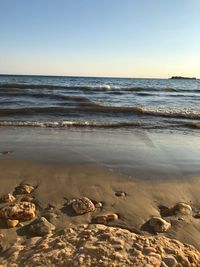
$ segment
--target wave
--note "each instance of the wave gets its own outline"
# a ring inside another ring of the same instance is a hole
[[[100,128],[132,128],[153,129],[167,129],[165,128],[172,129],[186,128],[195,129],[200,129],[200,122],[194,121],[193,122],[187,121],[188,122],[184,121],[181,122],[179,121],[171,123],[170,122],[166,123],[144,123],[136,121],[134,122],[104,122],[82,121],[30,121],[20,120],[14,121],[10,120],[0,120],[0,127],[27,127],[48,128],[62,128],[79,127]]]
[[[1,83],[0,86],[0,88],[5,89],[72,89],[89,90],[95,90],[95,89],[104,91],[114,89],[120,89],[120,87],[119,86],[101,85],[64,85],[46,84],[37,84],[19,83]]]
[[[108,123],[100,123],[84,121],[80,122],[76,121],[0,121],[0,127],[14,126],[15,127],[36,127],[55,128],[75,127],[87,127],[106,128],[111,128],[130,127],[140,127],[144,126],[144,125],[138,122],[128,122]]]
[[[0,86],[1,88],[12,89],[34,89],[47,88],[51,89],[58,88],[62,87],[62,86],[50,84],[36,84],[20,83],[1,83]]]
[[[66,95],[59,93],[60,94],[44,93],[46,92],[40,93],[35,93],[28,91],[18,91],[20,92],[13,91],[2,92],[0,89],[0,97],[4,97],[8,98],[13,97],[20,97],[25,98],[23,97],[40,98],[44,98],[64,101],[69,100],[67,101],[82,102],[90,102],[90,100],[89,98],[85,96],[71,95]],[[167,97],[174,98],[195,98],[195,100],[199,99],[200,96],[195,94],[188,94],[177,93],[173,94],[168,94]],[[163,96],[158,93],[160,92],[135,92],[135,95],[141,97],[142,97]],[[110,94],[117,95],[122,95],[123,93],[123,91],[112,91],[108,93]]]
[[[128,92],[141,92],[145,91],[150,92],[177,92],[200,93],[200,88],[198,89],[190,89],[192,88],[185,89],[179,88],[179,89],[167,87],[145,87],[131,86],[105,85],[107,84],[99,85],[68,85],[42,84],[38,84],[18,83],[1,83],[0,85],[0,89],[1,91],[5,89],[19,90],[34,89],[41,89],[62,90],[68,89],[75,90],[79,90],[87,92],[88,91],[95,91],[99,92],[99,91],[111,93]]]
[[[44,107],[40,107],[18,108],[9,108],[11,109],[3,108],[0,109],[0,116],[11,115],[18,115],[47,114],[51,114],[70,115],[71,112],[75,112],[78,114],[104,113],[110,115],[121,114],[132,115],[130,114],[142,115],[155,116],[175,118],[200,119],[200,111],[196,111],[187,109],[177,110],[179,109],[155,109],[147,108],[139,106],[131,106],[133,107],[127,106],[128,107],[122,106],[106,106],[99,103],[89,102],[80,102],[78,106],[72,107],[52,106]]]
[[[89,98],[85,97],[86,96],[68,95],[59,94],[41,93],[23,92],[15,93],[17,92],[1,92],[0,90],[0,97],[10,97],[23,97],[40,98],[47,98],[52,99],[65,100],[81,102],[86,102],[84,101],[90,102]]]

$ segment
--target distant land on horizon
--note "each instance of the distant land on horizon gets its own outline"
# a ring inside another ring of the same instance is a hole
[[[198,79],[195,77],[189,77],[177,76],[173,76],[169,79],[183,79],[194,80]]]

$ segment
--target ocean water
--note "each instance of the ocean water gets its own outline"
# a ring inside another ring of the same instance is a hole
[[[52,127],[103,127],[118,128],[123,127],[153,129],[169,129],[197,131],[200,127],[200,80],[182,80],[160,79],[97,78],[83,77],[12,76],[6,75],[0,75],[0,126],[13,126]]]

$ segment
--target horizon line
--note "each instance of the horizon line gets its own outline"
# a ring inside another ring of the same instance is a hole
[[[190,78],[196,78],[196,80],[199,80],[199,78],[195,77],[190,77],[178,75],[174,75],[170,77],[137,77],[123,76],[125,77],[119,76],[96,76],[80,75],[82,76],[76,75],[65,75],[47,74],[18,74],[0,73],[0,76],[33,76],[50,77],[67,77],[84,78],[103,78],[120,79],[170,79],[175,76],[185,77]]]

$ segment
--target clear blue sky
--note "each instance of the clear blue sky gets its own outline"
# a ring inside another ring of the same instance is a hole
[[[200,77],[200,0],[0,0],[0,73],[33,74],[70,75],[103,76],[148,77],[167,77],[173,75],[195,76]]]

